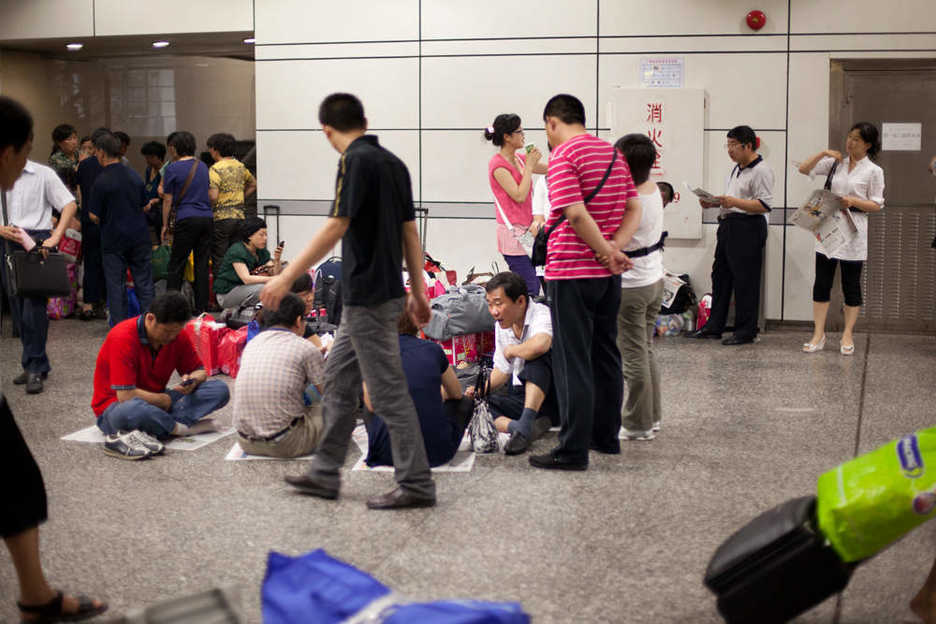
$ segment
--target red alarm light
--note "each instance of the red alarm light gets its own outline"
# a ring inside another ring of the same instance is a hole
[[[746,14],[746,24],[753,30],[758,31],[766,24],[766,14],[760,10],[752,10]]]

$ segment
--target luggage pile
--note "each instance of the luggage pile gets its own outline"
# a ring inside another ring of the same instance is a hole
[[[817,495],[793,499],[761,514],[726,540],[713,555],[704,578],[705,585],[717,595],[717,609],[729,624],[767,624],[785,622],[844,589],[858,566],[936,515],[936,470],[926,471],[926,463],[936,462],[936,431],[935,427],[916,432],[842,464],[818,477]]]
[[[464,368],[479,361],[480,357],[494,354],[494,321],[488,310],[485,291],[482,286],[471,284],[449,287],[445,292],[434,297],[430,300],[432,314],[430,322],[423,330],[426,337],[441,345],[451,364],[457,368]]]
[[[696,330],[696,296],[691,284],[689,274],[676,275],[667,271],[664,275],[664,293],[660,311],[655,324],[655,332],[657,336],[675,336]]]

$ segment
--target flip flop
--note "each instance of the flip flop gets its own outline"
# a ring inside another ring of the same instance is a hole
[[[99,606],[95,606],[92,600],[88,596],[81,594],[74,596],[78,602],[78,611],[71,613],[64,613],[63,608],[64,593],[57,590],[56,597],[42,605],[27,605],[17,602],[18,609],[24,614],[38,616],[34,620],[21,620],[25,624],[44,624],[56,622],[71,622],[85,620],[104,613],[109,607],[105,602]]]

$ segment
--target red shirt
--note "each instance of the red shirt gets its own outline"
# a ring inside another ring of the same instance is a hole
[[[547,178],[551,211],[545,227],[550,228],[563,214],[566,207],[583,201],[586,196],[598,186],[610,163],[615,149],[610,143],[588,134],[573,137],[553,150],[550,156]],[[545,275],[546,280],[604,278],[612,275],[595,258],[594,252],[576,233],[568,221],[564,221],[549,237]],[[619,153],[610,174],[599,192],[585,207],[606,239],[610,239],[619,227],[629,199],[637,198],[638,194],[625,159]]]
[[[110,330],[98,354],[94,377],[94,393],[91,406],[98,418],[111,404],[117,401],[117,390],[131,390],[137,388],[156,393],[164,392],[171,376],[176,370],[182,375],[204,368],[187,333],[183,332],[173,341],[155,352],[150,348],[143,322],[143,315],[123,321]]]

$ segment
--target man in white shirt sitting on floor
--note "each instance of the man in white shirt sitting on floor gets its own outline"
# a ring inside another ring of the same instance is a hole
[[[552,422],[558,422],[558,406],[553,386],[550,352],[552,341],[552,326],[549,308],[543,304],[533,302],[528,296],[525,281],[513,272],[503,272],[496,275],[485,285],[488,308],[495,321],[495,342],[494,365],[487,388],[489,404],[495,418],[495,426],[501,433],[511,433],[504,452],[509,455],[521,454],[529,448],[530,443],[549,429]],[[491,392],[505,385],[508,387],[502,392]]]

